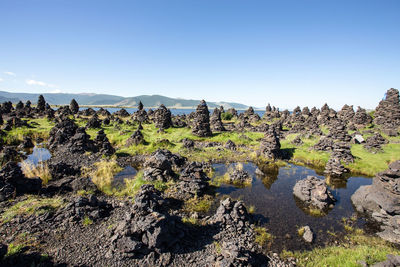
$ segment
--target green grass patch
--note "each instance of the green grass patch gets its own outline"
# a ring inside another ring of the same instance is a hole
[[[1,223],[5,223],[9,221],[18,215],[39,215],[43,214],[47,212],[53,212],[57,209],[61,207],[64,203],[62,198],[60,197],[47,198],[43,198],[36,196],[31,195],[25,200],[19,202],[10,207],[3,212],[1,216]]]
[[[271,242],[274,238],[272,234],[268,233],[266,228],[262,227],[256,227],[255,230],[256,235],[255,236],[255,242],[259,244],[260,246],[264,246],[269,242]]]
[[[204,213],[208,212],[214,200],[211,195],[205,195],[201,197],[196,196],[193,198],[186,201],[185,200],[184,206],[184,210],[186,210],[188,212],[200,212]]]
[[[88,216],[85,216],[82,221],[82,225],[84,226],[88,226],[94,223],[93,222]]]
[[[369,265],[386,260],[386,254],[393,254],[398,255],[400,251],[391,244],[377,237],[368,236],[363,234],[359,231],[355,231],[345,237],[345,241],[338,245],[321,248],[316,248],[310,251],[302,251],[292,252],[284,251],[280,254],[282,258],[293,257],[298,259],[298,266],[360,266],[357,261],[366,261]]]

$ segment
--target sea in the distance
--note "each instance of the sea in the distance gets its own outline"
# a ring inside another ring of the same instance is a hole
[[[173,115],[186,115],[196,111],[195,109],[180,109],[170,108],[172,116]],[[112,107],[106,107],[108,108],[103,108],[109,111],[111,113],[113,113],[121,109],[122,108]],[[125,108],[126,111],[131,114],[138,110],[137,108]],[[265,111],[261,110],[255,110],[254,112],[258,114],[261,118],[263,116]],[[246,110],[237,110],[238,114],[239,114],[245,111]],[[97,110],[101,109],[98,107],[92,108],[97,111]],[[83,108],[79,108],[82,110],[86,109],[88,107],[81,107]],[[209,109],[210,113],[212,113],[213,109]],[[146,112],[148,109],[145,108]]]

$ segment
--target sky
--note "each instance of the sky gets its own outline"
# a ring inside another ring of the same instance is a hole
[[[375,108],[388,88],[400,88],[400,0],[274,0],[145,0],[141,1],[63,0],[0,0],[0,91],[46,93],[51,92],[74,93],[101,93],[128,96],[159,94],[166,96],[211,101],[237,102],[258,107],[265,107],[267,103],[282,108],[322,106],[326,102],[333,108],[340,109],[345,103],[366,108]]]

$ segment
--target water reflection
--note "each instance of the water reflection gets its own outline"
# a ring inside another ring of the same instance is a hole
[[[30,165],[36,166],[41,162],[48,160],[51,158],[51,154],[49,150],[45,148],[36,146],[32,149],[32,151],[30,155],[29,153],[27,157],[23,162]]]
[[[274,246],[278,249],[289,249],[291,250],[302,249],[313,246],[323,245],[328,237],[327,230],[332,231],[344,231],[341,221],[341,217],[349,217],[353,215],[354,211],[351,201],[351,196],[360,186],[371,184],[372,179],[363,177],[352,177],[340,180],[329,178],[328,186],[337,200],[333,208],[322,212],[311,210],[295,199],[293,195],[293,187],[297,181],[306,178],[309,174],[325,180],[325,177],[319,175],[313,170],[305,167],[288,164],[290,165],[283,167],[275,165],[243,163],[243,169],[254,177],[251,187],[237,188],[231,185],[223,184],[215,190],[223,197],[229,196],[235,199],[240,199],[244,201],[247,206],[253,205],[256,209],[256,215],[264,218],[269,222],[265,225],[275,237],[274,242]],[[297,233],[297,227],[306,225],[309,225],[317,235],[314,243],[310,245],[304,243]],[[232,164],[214,164],[215,171],[215,175],[223,175]],[[359,220],[357,226],[363,226],[365,221]],[[291,236],[290,240],[286,236]]]
[[[137,173],[137,171],[134,167],[130,166],[126,166],[122,171],[118,173],[114,176],[113,185],[115,187],[123,186],[125,183],[125,179],[134,179]]]

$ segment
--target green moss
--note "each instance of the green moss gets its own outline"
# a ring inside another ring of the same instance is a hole
[[[255,238],[255,242],[257,243],[261,246],[265,246],[268,242],[273,240],[274,238],[272,234],[268,233],[266,228],[260,227],[256,227],[255,230],[256,234]]]
[[[88,226],[94,223],[93,222],[88,216],[85,216],[83,220],[82,221],[82,225],[84,226]]]
[[[208,212],[213,202],[213,198],[209,195],[205,195],[201,197],[196,196],[193,198],[186,201],[185,200],[184,206],[184,210],[186,210],[188,212],[204,212],[202,213]]]
[[[14,255],[20,254],[25,247],[26,247],[25,244],[17,244],[11,243],[8,245],[8,249],[7,252],[6,257],[10,257]]]

